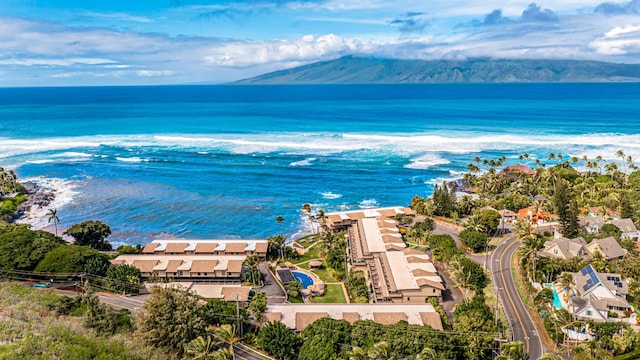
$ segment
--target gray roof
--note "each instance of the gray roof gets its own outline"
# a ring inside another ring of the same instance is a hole
[[[612,220],[610,223],[614,225],[620,229],[623,233],[637,232],[638,231],[635,225],[631,219],[622,219],[618,220]]]
[[[589,264],[582,269],[577,273],[574,274],[574,279],[577,289],[582,297],[588,294],[600,285],[604,286],[615,294],[620,295],[624,295],[628,294],[628,287],[626,281],[622,280],[621,274],[605,273],[599,273]]]
[[[595,225],[599,230],[606,222],[603,216],[590,216],[588,217],[583,217],[579,219],[579,223],[581,227],[586,228],[594,226]]]
[[[552,256],[560,256],[549,252],[550,248],[557,244],[559,249],[562,253],[563,257],[567,259],[578,256],[581,257],[586,258],[588,254],[588,249],[586,248],[587,242],[581,237],[573,239],[569,239],[561,237],[545,242],[543,252]],[[582,255],[578,255],[580,251],[582,251]]]
[[[593,242],[599,245],[601,252],[607,260],[615,259],[624,256],[627,252],[627,250],[622,248],[615,239],[614,237],[608,237],[606,238],[593,240]]]

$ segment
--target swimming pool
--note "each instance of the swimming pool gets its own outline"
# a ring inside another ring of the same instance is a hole
[[[310,286],[314,285],[314,281],[310,276],[306,274],[301,272],[297,272],[293,271],[292,273],[296,279],[296,281],[300,283],[303,289],[307,289]]]
[[[562,307],[562,303],[561,303],[556,290],[554,289],[552,289],[553,299],[553,307],[557,309],[561,309]]]

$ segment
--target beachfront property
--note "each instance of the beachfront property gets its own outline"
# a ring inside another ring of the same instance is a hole
[[[620,274],[596,272],[592,265],[587,265],[578,272],[573,274],[573,290],[574,292],[567,305],[567,310],[573,314],[580,320],[593,320],[598,322],[615,321],[620,321],[620,318],[628,317],[633,309],[625,298],[629,291],[627,281],[622,279]]]
[[[609,237],[601,239],[595,239],[588,243],[581,237],[570,239],[559,237],[545,242],[543,249],[539,252],[540,256],[567,259],[575,257],[579,257],[584,260],[588,260],[589,256],[597,251],[601,253],[606,260],[610,261],[623,258],[627,254],[627,250],[623,249],[613,237]]]
[[[370,301],[378,303],[413,303],[424,304],[429,297],[441,298],[442,293],[445,289],[443,281],[428,255],[423,252],[408,247],[403,241],[396,222],[393,218],[397,215],[413,215],[413,211],[407,208],[397,207],[360,210],[327,214],[329,229],[336,229],[347,230],[348,244],[350,262],[354,270],[360,270],[368,273],[370,287],[373,291],[370,295]]]
[[[261,258],[266,256],[267,240],[155,240],[145,245],[141,254],[122,254],[110,262],[115,265],[126,264],[136,267],[141,271],[143,278],[160,278],[176,280],[184,279],[192,281],[215,280],[225,280],[230,279],[239,280],[242,274],[242,266],[248,255],[258,254]]]
[[[410,324],[421,325],[427,325],[437,330],[443,330],[440,316],[431,304],[279,304],[269,306],[264,316],[265,321],[278,321],[296,331],[300,332],[315,321],[322,318],[329,318],[337,320],[346,320],[351,324],[360,320],[369,320],[386,325],[395,324],[400,321],[406,321]]]
[[[142,250],[142,254],[167,255],[244,255],[249,256],[257,253],[260,258],[266,258],[268,244],[266,240],[185,240],[174,239],[170,240],[155,240],[146,244]]]

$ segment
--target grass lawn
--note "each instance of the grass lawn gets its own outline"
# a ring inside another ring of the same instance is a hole
[[[296,242],[300,245],[305,248],[309,247],[315,243],[321,238],[318,234],[312,234],[296,240]]]
[[[340,282],[337,280],[330,276],[326,268],[323,268],[318,270],[313,270],[312,272],[317,275],[320,279],[326,283]]]
[[[299,255],[299,258],[296,260],[291,260],[292,263],[297,264],[303,263],[310,260],[320,258],[320,251],[319,247],[316,246],[308,250],[308,252],[303,255]]]
[[[346,303],[346,299],[341,284],[330,284],[326,286],[326,291],[324,296],[318,297],[314,297],[312,300],[313,303]]]

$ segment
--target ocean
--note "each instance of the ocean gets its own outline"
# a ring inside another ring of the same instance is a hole
[[[508,164],[520,163],[519,156],[527,152],[529,165],[537,158],[546,163],[548,153],[614,160],[617,149],[640,160],[640,84],[632,83],[559,84],[493,84],[194,86],[41,88],[0,88],[0,166],[14,169],[21,178],[46,183],[58,189],[58,198],[50,205],[58,210],[61,228],[86,220],[100,220],[111,226],[113,243],[142,243],[157,238],[263,238],[285,232],[290,239],[312,231],[307,217],[300,211],[304,202],[324,211],[409,204],[414,195],[429,196],[434,184],[460,177],[476,156],[490,160],[506,155]],[[28,221],[36,228],[48,226],[44,208],[30,213]],[[284,224],[276,223],[277,216],[284,216]]]

